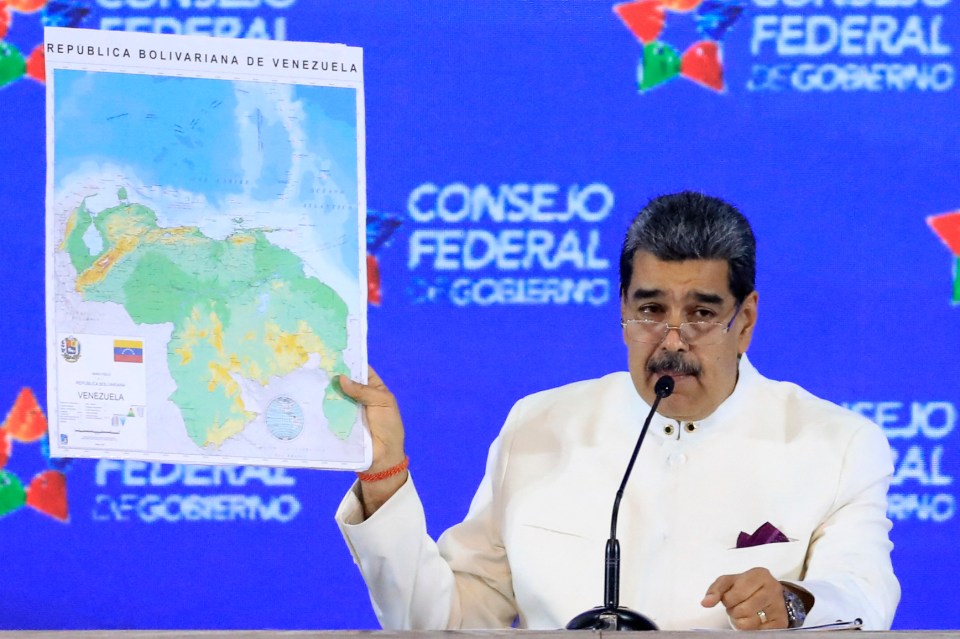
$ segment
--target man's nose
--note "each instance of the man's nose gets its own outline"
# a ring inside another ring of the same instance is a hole
[[[661,342],[661,346],[668,351],[686,351],[688,346],[681,337],[680,328],[679,326],[672,326],[668,325],[666,334]]]

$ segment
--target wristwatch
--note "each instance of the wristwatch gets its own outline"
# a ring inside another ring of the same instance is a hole
[[[802,626],[806,617],[806,609],[803,602],[795,592],[788,588],[784,587],[783,594],[788,620],[788,628],[796,628]]]

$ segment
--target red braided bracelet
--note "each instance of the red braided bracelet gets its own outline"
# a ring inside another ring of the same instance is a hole
[[[373,473],[363,472],[358,472],[357,475],[358,479],[363,482],[376,482],[401,473],[407,469],[409,465],[409,457],[405,456],[404,460],[398,464],[385,470]]]

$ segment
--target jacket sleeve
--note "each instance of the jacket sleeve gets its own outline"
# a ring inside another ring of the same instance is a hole
[[[376,615],[384,629],[445,629],[510,627],[517,615],[512,589],[511,576],[494,503],[494,488],[503,463],[500,454],[503,434],[490,447],[485,474],[464,521],[446,531],[436,544],[427,533],[424,510],[411,478],[370,518],[364,521],[358,486],[354,485],[339,507],[336,520],[367,585]]]
[[[810,592],[816,599],[803,625],[809,626],[861,618],[864,630],[885,630],[890,628],[900,596],[900,586],[893,572],[890,556],[892,544],[889,538],[891,523],[886,515],[887,493],[893,470],[889,445],[881,430],[871,423],[865,423],[853,435],[845,452],[836,496],[828,516],[812,535],[807,557],[804,579],[796,583]]]

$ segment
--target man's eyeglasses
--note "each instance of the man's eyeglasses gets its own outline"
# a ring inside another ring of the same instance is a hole
[[[733,315],[727,324],[716,322],[683,322],[678,325],[670,325],[666,322],[642,319],[622,319],[621,322],[626,338],[631,341],[654,344],[658,344],[665,339],[670,329],[676,329],[684,343],[689,345],[693,344],[708,345],[717,343],[728,333],[739,312],[741,307],[738,303]]]

